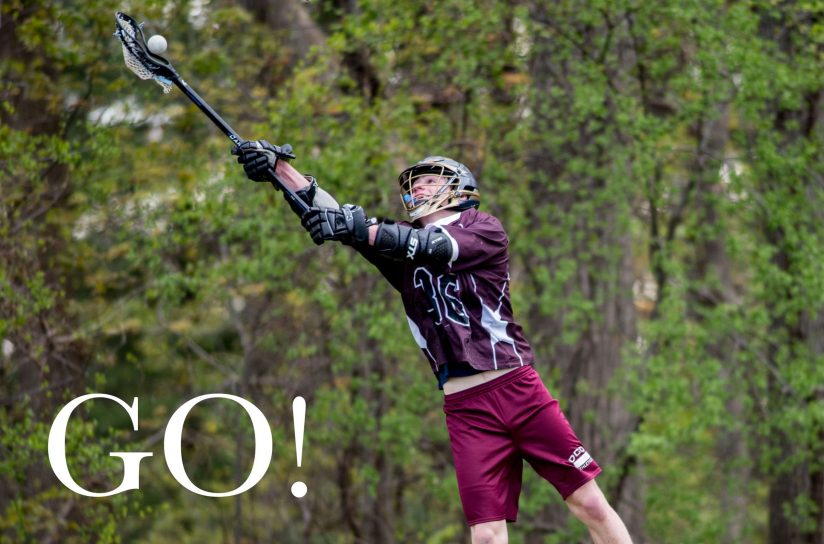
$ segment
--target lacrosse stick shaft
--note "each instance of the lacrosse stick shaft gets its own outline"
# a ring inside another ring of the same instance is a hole
[[[172,77],[172,82],[204,113],[235,145],[239,145],[244,141],[220,115],[218,114],[184,81],[179,77]],[[289,187],[279,178],[273,169],[269,169],[269,174],[275,179],[271,183],[278,189],[282,190],[290,200],[294,201],[305,213],[310,207]]]
[[[202,97],[183,80],[180,77],[172,78],[173,83],[197,106],[198,106],[205,115],[236,145],[240,145],[243,140],[222,117],[215,112],[205,101]]]

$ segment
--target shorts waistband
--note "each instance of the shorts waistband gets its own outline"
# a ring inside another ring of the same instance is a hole
[[[501,376],[468,389],[444,396],[444,405],[451,405],[483,394],[508,384],[518,379],[528,372],[534,367],[530,364],[518,368]]]

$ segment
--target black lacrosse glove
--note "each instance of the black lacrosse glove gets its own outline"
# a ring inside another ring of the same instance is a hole
[[[326,208],[312,207],[303,214],[301,221],[303,226],[309,233],[315,244],[320,245],[327,240],[336,240],[348,245],[365,244],[368,240],[368,227],[373,221],[367,220],[364,210],[359,206],[346,204],[339,208]]]
[[[264,140],[257,141],[245,141],[232,149],[232,154],[238,156],[238,163],[243,165],[244,171],[250,180],[258,182],[275,182],[273,173],[279,159],[289,160],[295,158],[291,145],[275,146]]]

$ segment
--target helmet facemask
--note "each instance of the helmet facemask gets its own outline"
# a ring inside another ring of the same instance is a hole
[[[430,157],[402,172],[399,178],[401,200],[411,220],[414,221],[442,209],[454,208],[463,209],[477,206],[479,202],[479,193],[476,187],[474,178],[466,167],[454,161],[440,157]],[[415,193],[420,194],[416,199]]]

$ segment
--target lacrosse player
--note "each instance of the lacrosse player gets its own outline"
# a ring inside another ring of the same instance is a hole
[[[516,521],[524,459],[560,493],[574,515],[587,526],[595,543],[625,543],[632,542],[622,521],[609,504],[593,478],[602,471],[578,439],[533,367],[533,353],[513,315],[509,297],[508,238],[497,218],[478,210],[480,199],[477,182],[467,167],[447,157],[427,157],[399,174],[400,195],[410,221],[380,221],[368,217],[361,207],[348,204],[341,206],[310,177],[306,178],[284,159],[293,158],[290,146],[273,146],[264,140],[244,142],[233,150],[250,180],[270,181],[272,171],[310,207],[307,212],[290,202],[316,245],[332,240],[351,246],[372,263],[401,295],[412,335],[426,357],[444,394],[444,408],[463,509],[474,543],[507,543],[507,521]]]

